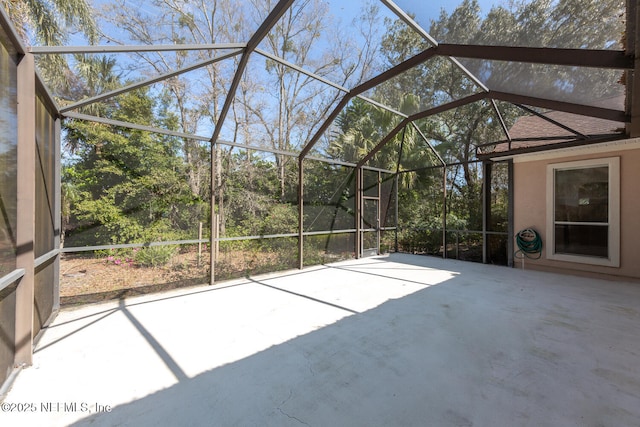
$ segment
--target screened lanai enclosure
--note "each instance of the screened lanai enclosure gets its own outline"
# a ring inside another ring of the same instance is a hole
[[[299,0],[263,1],[95,0],[86,14],[52,9],[36,17],[28,2],[2,0],[0,11],[0,210],[0,319],[3,325],[0,347],[0,376],[5,380],[16,366],[30,363],[34,339],[62,304],[72,305],[179,287],[401,251],[506,266],[514,264],[512,161],[503,154],[579,146],[636,137],[640,132],[636,86],[637,2],[633,0],[576,1],[566,0],[485,1],[440,2]],[[557,135],[535,129],[512,135],[515,123],[523,117],[540,117]],[[548,111],[567,113],[571,120],[549,117]],[[585,127],[595,119],[607,126]]]

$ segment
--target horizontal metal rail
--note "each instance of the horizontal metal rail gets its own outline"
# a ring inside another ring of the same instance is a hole
[[[246,43],[225,43],[223,44],[177,44],[155,45],[100,45],[78,46],[33,46],[26,49],[33,54],[78,54],[101,53],[127,53],[173,51],[202,50],[235,49],[242,49],[246,48]]]
[[[574,221],[555,221],[554,224],[557,225],[583,226],[608,226],[611,224],[607,221],[608,222],[604,222]]]
[[[101,251],[113,249],[144,248],[155,246],[184,245],[191,245],[199,243],[209,243],[211,239],[192,239],[188,240],[176,240],[157,242],[135,243],[124,243],[112,245],[78,246],[63,248],[59,250],[52,251],[44,255],[36,260],[37,263],[42,264],[59,253],[67,253],[86,252]],[[219,242],[231,242],[245,240],[276,239],[286,237],[298,237],[300,233],[283,233],[279,234],[271,234],[248,236],[220,237],[213,240]],[[347,228],[349,229],[316,231],[306,231],[301,234],[304,236],[318,236],[336,234],[347,234],[356,232],[356,228]],[[380,227],[380,231],[396,230],[396,227]],[[364,231],[378,231],[374,228],[361,230]]]
[[[462,234],[477,234],[498,235],[503,235],[507,236],[509,232],[505,232],[487,231],[485,232],[477,230],[454,230],[448,229],[445,231],[450,232]]]
[[[0,292],[14,283],[21,279],[25,274],[25,269],[16,269],[10,273],[0,278]]]
[[[303,236],[327,235],[336,234],[344,234],[355,233],[357,229],[341,229],[343,230],[323,231],[311,231],[303,232]]]
[[[34,264],[34,268],[37,268],[36,269],[46,263],[60,254],[60,249],[54,249],[50,251],[35,259]]]
[[[183,240],[139,243],[124,244],[102,245],[75,247],[67,247],[63,248],[58,252],[65,253],[73,253],[103,250],[150,247],[174,245],[185,245],[203,243],[209,243],[211,239],[192,239],[188,240]],[[299,237],[299,233],[284,233],[280,234],[244,236],[225,237],[221,237],[213,240],[220,242],[232,241],[253,240],[269,239],[280,238]],[[342,234],[355,233],[357,229],[341,229],[339,230],[313,231],[302,232],[304,236]],[[383,227],[378,230],[383,231],[396,230],[396,227]],[[377,229],[366,229],[362,231],[377,231]]]
[[[493,231],[471,230],[447,229],[446,228],[445,232],[452,232],[466,234],[480,234],[503,235],[507,235],[510,233],[506,232]],[[398,227],[399,230],[403,229],[407,230],[428,231],[436,232],[441,233],[443,229],[437,229],[425,227],[414,227],[408,228]]]
[[[190,240],[165,241],[157,242],[152,242],[138,243],[124,244],[102,245],[75,247],[66,247],[61,249],[61,253],[69,253],[84,252],[115,249],[135,248],[159,246],[188,244],[207,243],[211,240],[208,239],[194,239]]]
[[[178,137],[197,141],[206,142],[210,142],[210,137],[203,136],[164,129],[122,121],[99,117],[85,114],[70,112],[64,112],[63,116],[68,118],[88,121],[127,128],[140,130],[148,132]],[[266,147],[255,146],[222,140],[218,140],[217,144],[260,152],[264,152],[283,155],[291,157],[298,157],[299,154],[295,152],[273,149]],[[306,157],[306,159],[327,163],[351,167],[356,167],[356,163],[345,162],[340,160],[311,156]],[[363,166],[364,169],[393,174],[395,172],[385,169],[367,166]]]
[[[269,239],[282,238],[297,237],[300,235],[297,233],[284,233],[280,234],[267,235],[245,236],[225,237],[214,239],[214,241],[222,242],[229,241],[255,240]]]

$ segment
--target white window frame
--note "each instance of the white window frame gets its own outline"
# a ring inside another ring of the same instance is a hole
[[[612,267],[620,267],[620,157],[615,157],[604,158],[558,163],[547,165],[546,194],[547,219],[546,232],[546,259]],[[608,258],[582,255],[560,254],[555,252],[555,170],[592,168],[608,166]]]

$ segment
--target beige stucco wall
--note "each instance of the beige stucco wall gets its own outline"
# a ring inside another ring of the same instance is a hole
[[[611,278],[625,280],[640,281],[640,141],[631,140],[623,143],[614,143],[610,144],[551,152],[514,158],[514,232],[530,227],[536,229],[543,238],[543,256],[538,260],[525,259],[524,267],[535,269]],[[546,202],[546,171],[549,164],[580,160],[603,158],[620,157],[620,267],[606,267],[547,259],[546,252],[547,211]],[[521,267],[521,261],[516,259],[516,267]]]

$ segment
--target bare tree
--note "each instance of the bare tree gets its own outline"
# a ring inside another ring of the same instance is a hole
[[[345,23],[335,21],[325,2],[317,0],[306,0],[294,3],[268,35],[260,47],[277,57],[342,86],[352,86],[372,75],[378,48],[374,34],[379,27],[378,6],[367,4],[356,21]],[[262,102],[246,106],[261,128],[259,144],[265,144],[276,150],[298,150],[308,141],[336,101],[343,93],[306,74],[300,73],[283,62],[267,59],[255,77],[263,89]],[[282,155],[276,155],[276,162],[279,173],[281,199],[285,196],[286,164],[292,158]]]
[[[164,44],[209,44],[235,42],[246,37],[242,8],[236,7],[232,1],[222,0],[189,2],[180,0],[155,0],[146,8],[131,7],[129,2],[121,0],[107,5],[102,16],[120,29],[120,38],[105,34],[106,38],[115,43]],[[219,63],[214,63],[183,76],[177,76],[164,81],[163,87],[171,96],[173,106],[179,118],[178,129],[187,134],[210,134],[219,114],[219,110],[226,94],[228,85],[235,69],[235,65],[232,59]],[[131,72],[139,73],[140,65],[145,64],[146,74],[157,75],[180,69],[198,62],[212,59],[229,52],[204,49],[196,51],[141,53],[129,65]],[[183,142],[183,154],[188,167],[188,182],[193,193],[203,196],[207,188],[209,160],[200,142],[186,138]]]
[[[338,23],[328,12],[326,3],[319,0],[304,0],[293,4],[259,46],[261,50],[284,60],[279,62],[254,51],[243,74],[230,111],[224,123],[217,121],[240,57],[236,56],[165,81],[162,88],[169,93],[178,118],[178,128],[185,133],[210,135],[215,127],[221,127],[221,139],[256,147],[280,150],[297,150],[305,144],[336,101],[344,93],[310,76],[297,71],[282,61],[288,62],[341,85],[353,86],[373,74],[378,47],[374,34],[382,29],[378,17],[379,8],[371,3],[354,22]],[[118,35],[105,35],[111,42],[123,44],[201,44],[246,42],[269,14],[275,2],[251,0],[242,2],[229,0],[154,0],[144,7],[133,7],[127,0],[119,0],[106,7],[103,17],[119,29]],[[133,70],[144,64],[146,74],[158,75],[230,52],[204,49],[195,51],[140,53],[130,62],[132,77],[141,76],[141,72]],[[209,159],[200,143],[186,139],[183,143],[183,155],[188,167],[188,181],[193,193],[205,197],[209,175]],[[213,191],[217,199],[223,234],[225,225],[225,170],[238,158],[243,159],[252,183],[252,154],[234,157],[232,148],[224,148],[217,144],[214,155],[217,172]],[[285,196],[287,163],[292,157],[276,155],[275,162],[279,172],[280,198]]]

